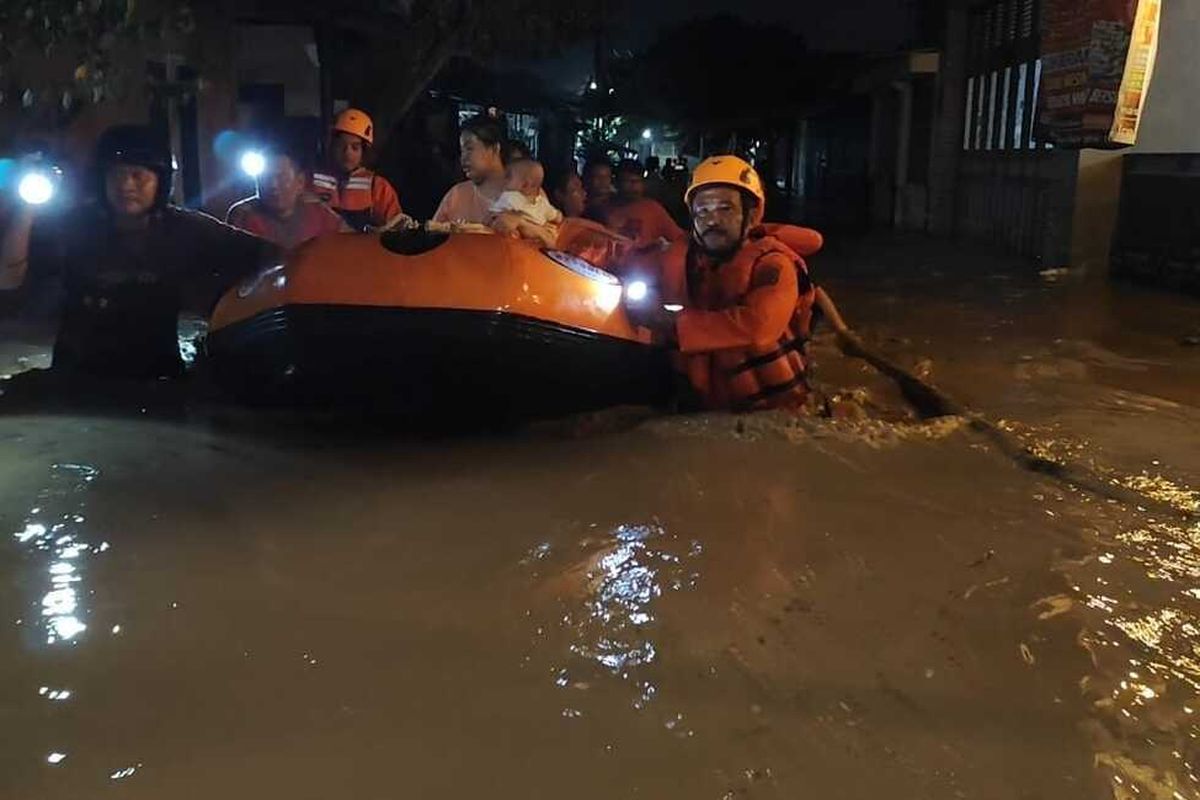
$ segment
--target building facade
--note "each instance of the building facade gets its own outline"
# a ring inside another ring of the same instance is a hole
[[[1044,267],[1071,267],[1103,272],[1113,264],[1155,274],[1200,263],[1200,242],[1188,245],[1185,230],[1197,230],[1191,181],[1200,180],[1196,155],[1200,153],[1200,71],[1194,43],[1200,38],[1200,4],[1176,1],[1163,3],[1157,62],[1143,112],[1137,145],[1117,150],[1075,150],[1056,148],[1038,140],[1041,0],[950,0],[935,4],[940,25],[931,26],[923,48],[875,60],[861,69],[848,97],[805,114],[799,148],[802,176],[797,207],[800,218],[845,229],[891,228],[988,243]],[[1172,252],[1149,253],[1146,245],[1131,246],[1138,237],[1144,242],[1174,240]],[[1157,211],[1138,213],[1157,197]],[[1114,242],[1124,248],[1125,256],[1113,255]]]

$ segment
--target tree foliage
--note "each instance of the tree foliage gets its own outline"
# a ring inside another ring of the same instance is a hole
[[[688,128],[738,125],[745,121],[793,115],[795,108],[807,99],[826,77],[810,53],[802,36],[780,26],[751,23],[732,16],[724,15],[689,21],[663,31],[645,51],[613,65],[616,103],[630,111]]]
[[[323,64],[332,74],[336,93],[375,110],[377,129],[384,138],[451,57],[463,55],[481,59],[504,55],[531,57],[545,54],[593,30],[601,0],[341,0],[205,0],[0,0],[0,101],[30,106],[43,99],[95,102],[110,96],[128,76],[119,73],[120,62],[144,42],[173,42],[182,52],[197,53],[206,50],[204,37],[218,35],[240,16],[260,22],[311,25],[316,31]]]
[[[447,62],[458,55],[484,60],[499,56],[535,57],[555,53],[560,47],[594,31],[601,1],[565,2],[556,0],[403,0],[385,4],[367,2],[349,3],[328,23],[325,47],[336,63],[335,83],[349,98],[376,109],[377,129],[386,136]]]
[[[186,41],[195,33],[196,24],[191,3],[179,0],[0,0],[0,103],[15,103],[28,110],[49,102],[67,113],[77,104],[103,101],[129,82],[145,79],[140,72],[132,76],[126,67],[128,51],[142,43]]]

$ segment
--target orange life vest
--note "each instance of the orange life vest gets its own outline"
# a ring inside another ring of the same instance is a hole
[[[747,241],[731,259],[719,264],[709,264],[694,246],[681,241],[672,247],[663,259],[662,290],[664,302],[683,304],[676,327],[680,348],[679,365],[708,407],[744,411],[771,408],[800,408],[808,393],[805,347],[810,334],[815,293],[802,258],[777,239],[764,235]]]
[[[402,212],[396,191],[386,179],[361,166],[343,180],[325,172],[313,172],[311,183],[313,193],[341,215],[350,227],[360,231],[370,227],[379,227],[385,225]]]

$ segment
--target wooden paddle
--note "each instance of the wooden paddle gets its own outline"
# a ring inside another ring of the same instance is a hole
[[[1023,442],[982,415],[965,407],[941,391],[867,345],[847,324],[829,294],[819,287],[816,291],[816,304],[829,321],[837,336],[840,348],[845,355],[864,360],[881,373],[895,381],[906,399],[924,419],[951,416],[963,417],[971,430],[983,436],[998,450],[1024,469],[1059,480],[1101,498],[1141,509],[1154,508],[1172,516],[1181,516],[1189,522],[1197,518],[1195,514],[1127,488],[1078,463],[1051,460],[1034,454]]]

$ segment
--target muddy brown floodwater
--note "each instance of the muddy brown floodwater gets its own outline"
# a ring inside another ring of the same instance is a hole
[[[1199,504],[1200,353],[1180,346],[1175,334],[1200,325],[1198,305],[1166,296],[1116,297],[1108,287],[1039,278],[961,251],[898,242],[831,253],[824,263],[840,303],[872,340],[1047,454],[1066,455],[1182,514],[1124,508],[1019,469],[955,420],[913,421],[888,385],[820,342],[823,387],[867,409],[839,420],[715,416],[546,426],[500,436],[424,441],[271,425],[205,413],[176,422],[76,414],[0,416],[0,798],[249,798],[1004,798],[1196,798],[1200,693],[1200,525],[1181,515]],[[912,303],[913,287],[936,277],[939,292]],[[11,344],[6,352],[35,360],[37,347]]]

